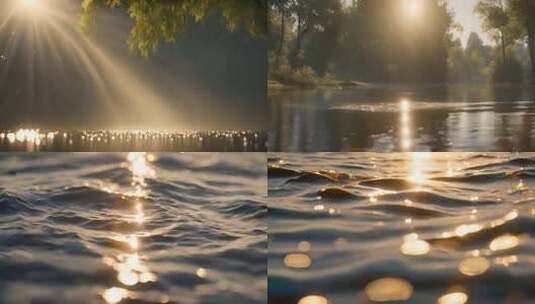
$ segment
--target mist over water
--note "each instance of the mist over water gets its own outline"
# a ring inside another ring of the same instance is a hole
[[[531,153],[413,153],[385,154],[365,153],[277,154],[271,153],[269,161],[269,270],[269,296],[272,303],[373,303],[381,302],[406,303],[531,303],[535,298],[532,288],[535,215],[535,155]]]
[[[128,49],[126,41],[132,24],[127,15],[120,9],[101,9],[89,35],[82,34],[79,29],[80,0],[39,0],[32,6],[21,5],[21,1],[9,0],[1,4],[0,27],[0,91],[3,97],[0,101],[0,127],[7,128],[92,129],[164,130],[169,131],[228,129],[264,130],[265,87],[265,63],[258,58],[265,56],[263,41],[250,37],[241,30],[234,33],[227,32],[217,13],[202,24],[192,24],[191,28],[173,44],[163,44],[153,57],[146,59]],[[239,66],[235,63],[244,58]],[[228,61],[219,60],[227,56]]]
[[[0,283],[0,303],[265,303],[266,281],[267,228],[264,221],[266,189],[264,154],[205,154],[89,153],[69,154],[46,153],[42,154],[5,154],[0,156]]]

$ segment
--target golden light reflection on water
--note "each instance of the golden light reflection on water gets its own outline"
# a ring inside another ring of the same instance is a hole
[[[117,274],[117,281],[124,286],[132,288],[134,286],[144,283],[154,282],[158,279],[155,273],[151,272],[146,262],[147,258],[141,254],[142,245],[140,237],[142,230],[133,234],[113,236],[113,239],[124,244],[127,249],[127,251],[112,257],[104,257],[104,263],[114,269]],[[128,162],[127,166],[132,174],[132,180],[131,185],[135,190],[120,191],[113,187],[107,187],[112,191],[130,199],[133,206],[133,214],[124,220],[129,222],[133,219],[137,224],[142,225],[146,220],[143,208],[143,199],[148,193],[146,178],[155,176],[155,170],[150,166],[150,162],[155,160],[155,157],[150,154],[144,153],[129,153],[127,157]],[[107,303],[118,303],[127,298],[131,291],[116,287],[104,290],[103,297]]]
[[[514,255],[510,255],[508,256],[498,257],[495,259],[495,263],[498,265],[505,266],[503,267],[508,267],[512,264],[514,264],[518,262],[518,256]]]
[[[401,147],[402,151],[410,151],[413,145],[412,140],[411,120],[410,115],[410,101],[404,98],[400,103],[400,133]]]
[[[454,292],[443,295],[439,298],[437,303],[440,304],[463,304],[467,303],[468,299],[468,295],[466,293],[462,292]]]
[[[513,235],[507,234],[498,237],[491,241],[489,248],[493,251],[501,251],[510,249],[514,248],[518,246],[520,242],[518,237]]]
[[[513,210],[507,214],[502,218],[492,221],[490,226],[493,227],[495,227],[503,225],[507,222],[511,221],[517,218],[518,218],[518,212],[515,208],[515,210]]]
[[[458,226],[455,230],[455,234],[460,237],[463,237],[469,234],[475,233],[480,231],[484,228],[479,224],[466,224]]]
[[[196,272],[196,275],[200,278],[206,278],[208,274],[207,270],[204,268],[198,268]]]
[[[490,267],[490,263],[486,258],[482,257],[469,257],[462,260],[459,265],[459,271],[465,275],[470,276],[475,276],[480,275],[486,272]]]
[[[145,220],[145,216],[143,211],[143,207],[141,203],[137,202],[139,203],[136,203],[134,218],[135,222],[139,223],[137,224],[142,224]]]
[[[299,300],[298,304],[327,304],[329,303],[327,299],[325,297],[317,295],[311,295],[303,297]]]
[[[418,234],[412,233],[404,237],[404,241],[401,247],[401,252],[406,255],[412,256],[416,256],[425,255],[429,253],[431,248],[430,244],[427,241],[419,239]]]
[[[478,288],[472,285],[473,280],[491,278],[504,271],[500,266],[511,267],[507,273],[515,274],[519,267],[514,267],[520,258],[526,264],[528,259],[523,256],[511,255],[524,244],[527,248],[527,238],[531,236],[515,232],[520,228],[515,225],[491,229],[518,219],[521,214],[523,218],[534,210],[531,206],[525,207],[524,202],[531,203],[531,198],[521,193],[512,198],[503,195],[511,194],[511,186],[517,189],[526,189],[529,181],[516,180],[511,184],[500,179],[494,181],[486,175],[493,171],[488,168],[488,162],[497,162],[483,157],[459,165],[460,159],[467,157],[456,155],[443,158],[427,153],[411,153],[397,158],[382,171],[369,173],[371,179],[385,178],[385,183],[365,184],[362,201],[368,199],[371,207],[387,205],[394,201],[406,210],[415,207],[414,213],[393,213],[392,219],[388,217],[390,210],[370,213],[374,216],[363,224],[369,229],[375,229],[372,225],[383,219],[387,222],[386,227],[396,231],[388,236],[394,235],[398,239],[382,238],[382,242],[388,247],[386,257],[391,258],[397,252],[395,259],[405,261],[419,259],[417,264],[434,267],[432,271],[438,271],[448,278],[445,284],[466,284],[463,288],[443,290],[440,294],[435,294],[432,299],[422,300],[428,303],[451,304],[462,304],[472,302]],[[427,293],[426,287],[416,283],[413,291],[410,281],[396,278],[385,278],[368,284],[365,291],[370,302],[410,301],[414,291],[412,300],[416,301],[417,293]],[[392,188],[400,195],[382,196],[377,188]],[[437,215],[417,214],[419,206],[424,206],[433,211],[437,211]],[[422,189],[425,195],[414,195],[414,183],[423,185]],[[320,256],[314,255],[314,269],[321,268]],[[412,233],[400,238],[403,234],[415,231],[422,234]],[[443,240],[436,238],[444,231]],[[500,234],[508,231],[519,235]],[[373,257],[373,248],[366,253]],[[411,259],[400,255],[417,256]],[[314,241],[314,246],[324,247]],[[334,294],[327,294],[335,301]],[[329,208],[321,205],[321,210]],[[396,273],[403,275],[403,270]],[[385,257],[384,253],[378,259]]]
[[[120,302],[124,299],[128,298],[128,297],[130,293],[126,289],[115,287],[111,287],[113,288],[106,289],[103,293],[102,295],[105,301],[110,304],[115,304]]]
[[[429,162],[433,154],[426,152],[417,152],[415,153],[411,153],[411,158],[410,163],[411,165],[410,170],[409,177],[408,177],[410,181],[417,184],[421,184],[425,182],[428,178],[425,171],[429,166]]]
[[[302,241],[298,243],[297,247],[299,251],[303,252],[307,252],[311,250],[311,243],[307,241]]]
[[[365,291],[368,298],[372,301],[380,302],[399,301],[405,301],[412,297],[413,292],[413,288],[410,282],[406,280],[399,278],[383,278],[371,282],[366,286]]]
[[[308,255],[300,253],[292,253],[294,254],[289,254],[284,258],[284,262],[287,267],[291,268],[295,268],[302,269],[310,267],[312,261],[310,257]]]
[[[127,193],[128,196],[142,197],[146,196],[147,192],[145,188],[147,186],[146,182],[146,178],[155,177],[155,172],[150,165],[151,159],[154,161],[154,155],[143,152],[132,152],[128,154],[127,158],[129,162],[129,168],[133,175],[132,182],[131,184],[134,188],[134,190]]]

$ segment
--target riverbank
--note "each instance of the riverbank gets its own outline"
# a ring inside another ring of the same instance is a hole
[[[406,87],[404,88],[429,87],[470,87],[479,88],[483,87],[492,89],[516,88],[520,87],[524,88],[528,87],[535,88],[535,82],[526,81],[519,83],[508,83],[504,82],[500,83],[428,83],[424,84],[408,83],[374,83],[359,81],[355,81],[351,80],[347,81],[327,79],[323,79],[311,81],[300,81],[280,80],[270,79],[268,82],[268,91],[273,92],[281,91],[304,90],[327,89],[337,89],[339,90],[361,88],[380,87],[399,88]]]
[[[304,89],[347,89],[354,88],[367,87],[371,85],[370,83],[348,80],[350,81],[333,80],[329,79],[329,80],[303,81],[279,80],[270,79],[268,82],[268,91],[274,91]]]

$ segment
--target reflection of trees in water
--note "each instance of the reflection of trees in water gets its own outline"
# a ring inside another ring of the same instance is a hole
[[[320,93],[316,92],[280,94],[271,98],[273,130],[271,148],[275,150],[321,151],[400,150],[421,150],[423,146],[432,151],[445,151],[462,148],[477,147],[486,151],[528,150],[535,144],[532,129],[535,106],[532,101],[535,94],[534,88],[516,87],[439,86],[416,90],[401,87],[374,89],[349,92]],[[396,103],[404,98],[416,103],[424,102],[440,104],[448,102],[452,103],[436,108],[412,109],[409,113],[409,119],[405,126],[401,125],[402,115],[399,111],[366,111],[332,110],[331,106],[342,104],[385,104]]]
[[[292,104],[289,96],[281,97],[277,96],[271,103],[271,123],[270,146],[271,150],[300,151],[308,151],[327,150],[333,146],[333,142],[336,137],[331,129],[332,123],[327,111],[320,111],[313,107],[297,107]]]
[[[502,116],[500,120],[500,127],[496,131],[496,148],[501,151],[504,150],[529,150],[533,145],[532,127],[533,125],[533,113],[535,109],[533,102],[529,102],[521,115],[509,116]],[[492,110],[496,113],[505,114],[518,114],[519,110],[516,103],[522,101],[534,101],[535,93],[534,87],[504,86],[493,86],[491,90],[493,98],[496,102]]]

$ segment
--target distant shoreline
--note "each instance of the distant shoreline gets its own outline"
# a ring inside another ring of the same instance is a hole
[[[346,89],[368,87],[372,85],[371,83],[356,81],[348,80],[350,81],[332,80],[323,80],[316,83],[301,83],[285,81],[282,81],[270,79],[268,82],[268,90],[281,90],[279,91],[286,90],[315,89]]]
[[[374,83],[359,81],[355,81],[351,80],[347,81],[337,80],[323,80],[316,83],[301,83],[268,79],[268,91],[274,91],[272,92],[282,91],[305,90],[332,89],[342,90],[347,89],[367,88],[371,87],[392,86],[459,86],[457,85],[466,86],[475,86],[479,87],[483,86],[504,87],[528,87],[535,86],[535,82],[526,81],[519,83],[442,83]]]

